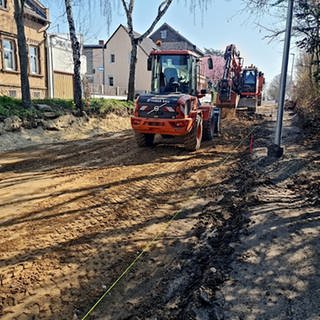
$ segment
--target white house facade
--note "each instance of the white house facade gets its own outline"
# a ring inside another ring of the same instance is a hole
[[[52,33],[47,35],[47,63],[48,85],[48,98],[62,98],[67,99],[73,97],[73,76],[74,70],[72,48],[70,39],[68,34],[62,34]],[[81,68],[80,70],[82,77],[86,74],[87,68],[86,57],[81,54]],[[81,49],[82,51],[82,36],[78,35],[78,39],[80,40]]]
[[[131,49],[131,44],[129,35],[127,29],[122,25],[120,25],[107,41],[105,45],[104,55],[105,59],[105,80],[106,94],[111,95],[126,95],[128,85]],[[147,59],[151,51],[157,47],[151,39],[147,38],[138,46],[138,49],[135,80],[135,89],[137,93],[150,91],[151,83],[151,72],[147,70]]]

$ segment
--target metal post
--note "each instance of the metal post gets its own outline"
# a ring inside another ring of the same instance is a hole
[[[293,82],[293,75],[294,65],[295,57],[295,53],[291,53],[292,57],[292,62],[291,73],[291,77],[290,80],[292,84]]]
[[[286,25],[286,29],[283,54],[281,76],[280,89],[278,106],[277,119],[276,129],[275,136],[274,145],[270,146],[268,150],[268,155],[275,157],[281,157],[283,154],[283,149],[281,146],[282,131],[283,119],[284,107],[286,88],[287,77],[288,65],[290,46],[291,32],[292,24],[293,8],[294,0],[288,0],[288,8]]]

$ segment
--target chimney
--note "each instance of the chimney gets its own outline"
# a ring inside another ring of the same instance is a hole
[[[104,46],[104,40],[99,40],[99,44],[100,46]]]

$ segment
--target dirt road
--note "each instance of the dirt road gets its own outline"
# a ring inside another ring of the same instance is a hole
[[[33,147],[0,155],[0,232],[0,316],[4,320],[57,319],[83,319],[89,310],[136,258],[140,257],[90,314],[86,319],[150,319],[198,319],[202,320],[243,319],[297,319],[319,320],[319,314],[319,215],[319,140],[307,138],[288,118],[285,130],[286,155],[279,161],[272,161],[265,157],[274,122],[269,107],[259,110],[266,115],[263,121],[225,120],[222,136],[209,143],[204,143],[199,152],[189,153],[179,146],[160,144],[150,149],[137,149],[131,130],[122,130],[88,139]],[[248,133],[254,128],[254,155],[248,153],[249,140]]]
[[[1,154],[0,213],[1,244],[0,249],[0,319],[80,319],[96,300],[121,273],[154,236],[166,228],[165,237],[156,242],[151,255],[137,264],[125,280],[121,282],[90,317],[96,318],[101,311],[105,319],[126,319],[141,305],[139,301],[161,277],[159,275],[179,267],[179,254],[189,258],[198,246],[199,218],[205,210],[222,209],[215,203],[224,199],[223,193],[229,186],[232,191],[232,176],[239,167],[240,152],[244,147],[235,148],[248,131],[248,123],[228,121],[224,126],[224,135],[214,142],[204,144],[200,152],[188,153],[178,146],[158,146],[152,149],[137,149],[131,130],[125,130],[88,139],[56,144],[49,144]],[[217,217],[203,223],[217,226],[224,221]],[[179,215],[169,228],[167,222],[178,211]],[[171,282],[173,295],[180,284]],[[223,220],[230,219],[229,213],[224,209]],[[136,279],[127,286],[127,281],[132,278]]]

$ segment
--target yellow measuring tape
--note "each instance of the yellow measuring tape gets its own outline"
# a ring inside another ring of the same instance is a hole
[[[134,266],[137,262],[152,246],[165,232],[169,227],[171,224],[175,219],[183,210],[181,210],[176,212],[166,224],[165,228],[157,234],[155,236],[152,240],[150,240],[141,252],[135,258],[121,274],[96,302],[81,320],[86,320],[101,302],[111,291],[121,280]],[[250,135],[254,132],[255,128],[253,128],[240,142],[239,144],[232,149],[232,151],[237,150]],[[218,166],[222,165],[232,156],[231,154],[222,159],[220,164],[218,164]],[[201,184],[203,185],[200,185],[198,189],[199,189],[205,185],[205,183]],[[196,193],[195,191],[191,196],[195,195]]]

